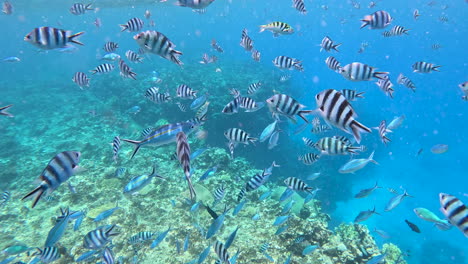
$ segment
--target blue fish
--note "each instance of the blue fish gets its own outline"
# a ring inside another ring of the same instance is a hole
[[[187,135],[193,131],[198,124],[191,122],[184,122],[178,123],[164,125],[154,129],[140,141],[136,140],[122,139],[124,141],[135,145],[134,153],[133,151],[131,158],[134,157],[141,147],[146,146],[160,146],[168,144],[176,141],[176,136],[179,132],[183,132]]]
[[[135,115],[141,111],[141,106],[140,108],[137,104],[136,106],[134,106],[126,110],[125,113],[135,114],[133,115]]]
[[[278,216],[275,220],[273,224],[274,226],[278,226],[283,224],[284,223],[289,219],[290,215],[285,215],[281,216]]]
[[[209,244],[208,247],[203,250],[200,254],[198,259],[197,264],[199,264],[203,263],[203,261],[207,258],[210,253],[211,249],[211,244]]]
[[[236,228],[230,235],[227,239],[224,245],[226,250],[231,246],[236,236],[237,232],[239,228],[240,227],[236,227]]]
[[[213,175],[217,170],[217,166],[215,166],[211,168],[204,172],[204,173],[199,179],[199,181],[201,181],[205,180],[209,177]]]
[[[126,168],[125,167],[121,167],[119,168],[115,171],[114,175],[116,178],[120,178],[122,175],[123,177],[126,171]]]
[[[49,231],[44,247],[53,247],[61,238],[64,234],[68,225],[70,218],[70,213],[68,208],[64,210],[62,208],[61,210],[62,214],[61,216],[61,220],[55,224],[53,228]]]
[[[21,60],[17,57],[8,57],[6,58],[5,58],[1,61],[8,62],[20,62]]]
[[[154,164],[152,170],[151,174],[147,175],[147,174],[142,175],[133,177],[127,184],[124,188],[123,193],[126,194],[134,194],[142,189],[146,186],[151,183],[152,179],[155,177],[162,179],[166,179],[165,178],[157,174],[156,171],[155,165]]]
[[[232,216],[236,216],[242,209],[247,201],[248,200],[244,200],[242,201],[235,207],[233,211]]]
[[[284,215],[285,214],[289,212],[295,202],[292,198],[290,201],[291,202],[286,203],[283,208],[280,214]]]
[[[187,251],[189,246],[189,238],[190,234],[187,234],[185,238],[183,248],[183,252]]]
[[[206,148],[200,148],[194,151],[194,152],[190,154],[190,160],[192,160],[192,161],[202,154],[208,149]]]
[[[229,210],[225,212],[217,217],[213,222],[207,231],[206,238],[207,239],[211,238],[212,236],[216,234],[216,233],[222,226],[224,222],[225,216],[226,214]]]
[[[80,213],[80,215],[76,220],[74,226],[74,231],[78,231],[86,214],[83,211],[81,215]]]
[[[291,259],[292,255],[291,253],[285,261],[284,264],[290,264],[291,263]]]
[[[98,222],[103,220],[111,216],[116,210],[121,209],[121,207],[116,206],[116,207],[106,210],[97,215],[93,220],[94,222]]]
[[[197,259],[193,259],[195,260],[192,260],[186,263],[187,264],[195,264],[197,261]]]
[[[235,255],[231,257],[230,262],[232,264],[236,264],[238,256],[239,256],[240,252],[240,250],[238,250]]]
[[[262,201],[266,199],[271,196],[272,192],[270,189],[269,191],[267,191],[264,193],[259,197],[259,201]]]
[[[377,264],[381,262],[383,260],[384,260],[387,254],[382,254],[377,256],[376,256],[370,259],[366,264]]]
[[[200,204],[201,203],[197,202],[193,204],[190,209],[190,212],[194,212],[198,210],[200,205]]]
[[[261,217],[261,215],[257,212],[251,219],[255,221],[259,220]]]
[[[287,187],[281,196],[279,200],[280,202],[284,201],[290,197],[294,194],[294,191],[292,189],[288,188]]]
[[[284,225],[284,226],[279,227],[275,233],[275,235],[279,235],[288,229],[289,227],[288,225]]]
[[[87,262],[91,261],[91,258],[96,254],[100,252],[97,250],[92,250],[90,251],[85,252],[78,257],[75,261],[78,262],[85,261],[89,261]]]
[[[154,248],[160,244],[165,238],[170,231],[171,229],[171,228],[170,226],[167,230],[158,235],[158,236],[152,243],[150,247],[151,249]]]
[[[306,256],[307,255],[311,253],[316,249],[319,247],[316,245],[310,245],[308,246],[302,251],[302,255]]]
[[[190,108],[192,110],[194,110],[200,107],[207,101],[208,93],[205,93],[205,94],[197,98],[191,103]]]
[[[273,258],[265,252],[262,254],[271,262],[275,262]]]
[[[181,245],[179,240],[176,240],[175,244],[176,246],[176,250],[179,255],[181,252]]]
[[[316,197],[318,191],[322,190],[318,188],[314,190],[306,196],[304,200],[304,204],[306,204]]]
[[[176,207],[176,201],[172,199],[171,198],[170,202],[173,207]]]

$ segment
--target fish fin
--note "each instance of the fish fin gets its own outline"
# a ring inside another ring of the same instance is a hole
[[[74,39],[75,38],[80,36],[86,32],[79,32],[77,33],[76,33],[68,37],[68,41],[76,44],[84,46],[84,44],[79,41]]]
[[[6,111],[9,108],[13,106],[13,104],[0,108],[0,115],[4,115],[10,117],[14,117],[13,115]]]
[[[361,140],[361,136],[360,134],[361,132],[365,132],[370,133],[371,131],[372,130],[360,123],[355,120],[353,120],[350,126],[352,130],[352,133],[358,144],[359,144]]]
[[[128,25],[124,24],[119,25],[121,28],[121,32],[122,32],[128,29]]]
[[[186,178],[188,185],[190,194],[190,198],[192,201],[196,201],[196,193],[190,178],[188,177],[186,177]]]
[[[314,110],[301,110],[301,112],[300,110],[298,114],[306,123],[310,123],[309,122],[305,117],[304,115],[306,115],[313,114],[314,112]]]
[[[265,25],[261,25],[260,28],[259,34],[260,33],[265,31]]]
[[[133,153],[132,154],[131,158],[132,160],[135,155],[136,155],[139,150],[141,146],[141,141],[132,140],[126,139],[121,139],[124,141],[130,143],[137,145],[136,146]]]
[[[435,71],[440,72],[439,68],[442,66],[440,65],[436,66],[435,66],[431,68],[431,69]]]
[[[332,47],[335,51],[339,52],[338,47],[342,45],[342,43],[338,43],[340,44],[333,45]]]
[[[360,21],[363,22],[360,28],[361,29],[368,25],[369,25],[370,21],[370,16],[365,16],[365,18]]]
[[[388,77],[389,72],[374,72],[373,76],[376,78],[383,80],[386,80]]]
[[[46,192],[48,188],[47,189],[46,185],[41,184],[32,191],[26,195],[20,200],[22,200],[26,199],[34,195],[36,195],[33,202],[32,207],[33,208],[34,208],[44,193],[45,192]]]
[[[249,137],[247,140],[255,146],[255,142],[259,139],[253,137]]]
[[[95,9],[91,8],[92,3],[88,4],[87,4],[85,8],[87,10],[93,10]]]

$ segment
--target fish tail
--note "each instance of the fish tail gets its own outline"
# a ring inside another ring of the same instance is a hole
[[[95,74],[99,71],[96,70],[90,70],[90,73],[91,71],[93,76]]]
[[[370,129],[362,124],[355,120],[353,120],[350,126],[352,130],[352,133],[358,144],[359,144],[361,140],[361,136],[360,133],[363,132],[370,133],[371,131]]]
[[[131,158],[132,160],[135,155],[136,155],[139,150],[141,146],[141,141],[132,140],[126,139],[121,139],[124,141],[130,143],[137,145],[136,146],[133,153],[132,154]]]
[[[299,117],[301,117],[306,123],[310,123],[309,122],[305,117],[304,115],[312,114],[315,111],[311,110],[302,110],[298,112]]]
[[[119,25],[121,28],[121,32],[122,32],[128,29],[128,25],[124,24]]]
[[[305,191],[311,194],[312,194],[313,189],[314,188],[309,186],[305,188]]]
[[[193,201],[197,200],[196,199],[196,193],[190,178],[188,177],[186,177],[189,189],[190,195],[190,199]]]
[[[438,66],[433,66],[431,69],[435,71],[440,72],[439,67],[440,69],[441,65],[436,65]]]
[[[366,92],[361,92],[356,94],[356,98],[364,98],[363,94]]]
[[[374,72],[373,76],[376,78],[383,80],[387,79],[388,77],[389,72]]]
[[[0,115],[4,115],[10,117],[15,117],[12,114],[6,111],[7,109],[13,106],[13,104],[0,108]]]
[[[378,165],[380,164],[373,159],[375,151],[373,151],[369,157],[368,160],[371,162],[376,163],[374,164]],[[377,183],[376,181],[376,185],[377,187]]]
[[[80,36],[86,32],[79,32],[77,33],[76,33],[68,37],[68,41],[76,44],[84,46],[82,45],[85,45],[83,43],[79,41],[74,39],[75,38],[79,37]]]
[[[26,195],[20,200],[22,200],[26,199],[35,195],[34,202],[33,200],[32,208],[34,208],[40,199],[41,197],[47,189],[46,185],[41,184],[32,191]]]
[[[85,8],[87,10],[93,10],[95,9],[91,8],[92,3],[88,4],[87,4]]]
[[[363,22],[360,28],[361,29],[367,26],[368,25],[369,25],[371,18],[370,16],[365,16],[365,18],[360,21]]]
[[[335,51],[339,52],[338,47],[342,45],[342,43],[338,43],[340,44],[333,45],[332,47]]]
[[[255,142],[259,139],[253,137],[249,137],[247,140],[255,146]]]
[[[260,33],[265,31],[266,27],[265,29],[266,26],[264,25],[260,25],[260,32],[259,30]]]
[[[389,142],[391,142],[391,141],[388,137],[384,136],[383,135],[382,140],[385,145]]]

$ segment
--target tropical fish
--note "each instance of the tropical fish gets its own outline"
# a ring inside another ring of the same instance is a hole
[[[332,50],[332,49],[338,52],[339,52],[338,47],[342,44],[336,44],[327,36],[325,36],[322,40],[321,45],[321,49],[320,51],[324,50],[328,52]]]
[[[176,137],[177,147],[176,151],[178,159],[183,169],[188,185],[190,194],[190,198],[191,200],[195,200],[196,199],[196,195],[195,190],[191,181],[190,164],[190,148],[186,135],[183,131],[177,133]]]
[[[441,206],[441,210],[443,214],[447,217],[451,224],[455,226],[468,238],[468,209],[464,203],[454,196],[444,193],[440,193],[439,198]]]
[[[280,69],[287,69],[292,70],[293,68],[301,72],[305,71],[304,70],[300,60],[282,55],[283,56],[277,56],[273,61],[274,66],[275,66]]]
[[[65,151],[56,155],[48,164],[39,177],[41,181],[40,185],[38,186],[32,191],[24,196],[22,199],[23,200],[30,197],[35,196],[32,206],[33,209],[45,192],[47,196],[60,186],[60,184],[66,181],[75,174],[78,169],[78,164],[80,160],[81,153],[76,151]]]
[[[241,211],[247,201],[248,200],[242,200],[233,210],[233,211],[232,215],[235,216]]]
[[[389,239],[390,237],[390,235],[386,232],[382,230],[380,230],[376,228],[374,228],[373,232],[377,233],[379,236],[385,239]]]
[[[90,6],[92,5],[91,3],[86,5],[81,3],[76,3],[72,5],[69,11],[70,11],[71,14],[78,15],[82,15],[86,13],[86,11],[95,10]]]
[[[337,155],[356,154],[356,151],[360,149],[360,147],[356,147],[352,146],[347,142],[340,138],[334,137],[323,137],[325,138],[321,138],[318,142],[311,146],[313,146],[324,154],[331,155]],[[308,144],[313,144],[313,142],[308,142]]]
[[[440,72],[439,68],[442,66],[422,61],[418,61],[420,62],[415,62],[412,66],[412,68],[414,72],[423,73],[428,73],[432,71],[436,71]]]
[[[143,58],[138,55],[138,54],[131,50],[127,50],[125,54],[128,60],[132,62],[138,63],[142,63]]]
[[[365,167],[368,163],[372,162],[376,164],[378,164],[374,159],[373,161],[374,152],[376,151],[373,151],[370,156],[366,159],[353,159],[349,161],[341,167],[338,171],[341,173],[353,173]],[[356,197],[357,195],[354,197],[356,198],[360,198],[365,197],[369,194],[366,195],[361,197]]]
[[[4,62],[20,62],[21,60],[17,57],[16,57],[12,56],[14,57],[8,57],[1,60]]]
[[[226,210],[224,213],[215,218],[210,226],[207,231],[206,236],[205,238],[208,239],[214,236],[216,233],[222,226],[224,222],[225,216],[227,212]]]
[[[293,0],[293,4],[292,8],[293,7],[302,14],[304,15],[307,14],[307,9],[306,11],[305,5],[303,0]]]
[[[283,208],[281,212],[279,213],[282,215],[287,214],[290,210],[291,209],[295,202],[296,201],[292,199],[287,203],[285,203]]]
[[[70,213],[68,208],[64,210],[64,209],[60,208],[61,212],[62,213],[60,221],[57,222],[54,226],[49,232],[45,243],[45,247],[53,247],[61,238],[64,234],[68,225],[70,218]]]
[[[177,97],[179,97],[183,99],[192,99],[196,98],[197,91],[192,90],[189,86],[185,84],[182,84],[178,86],[176,91],[177,95]]]
[[[131,19],[125,24],[121,24],[120,26],[122,30],[120,31],[124,31],[128,30],[130,32],[134,32],[139,31],[143,28],[144,22],[144,21],[139,18],[136,17]]]
[[[372,79],[372,78],[385,79],[386,77],[389,73],[387,72],[382,72],[374,71],[377,69],[366,64],[358,62],[354,62],[349,64],[348,64],[343,67],[340,68],[340,74],[346,79],[352,81],[368,81]]]
[[[112,225],[108,225],[99,227],[98,228],[87,233],[84,238],[83,247],[89,249],[99,249],[103,247],[111,240],[112,236],[116,236],[120,233],[113,229],[115,229],[116,225]]]
[[[184,241],[183,248],[183,252],[187,251],[189,246],[189,240],[190,234],[188,233],[185,238]]]
[[[287,35],[292,34],[294,33],[294,29],[288,24],[283,22],[276,21],[265,25],[261,25],[260,28],[260,32],[265,32],[263,31],[268,30],[272,32],[274,37],[278,37],[280,35]]]
[[[193,9],[203,9],[210,5],[211,3],[215,1],[216,0],[178,0],[176,3],[177,6],[185,7],[189,7]]]
[[[119,62],[120,76],[122,76],[124,78],[130,78],[134,80],[136,80],[136,75],[138,75],[134,72],[132,70],[125,62],[124,60],[120,59]]]
[[[340,71],[341,66],[339,61],[334,57],[332,56],[330,56],[326,58],[325,62],[329,69],[333,70],[334,71],[339,73]]]
[[[380,263],[384,260],[387,255],[386,253],[384,254],[383,254],[373,257],[369,260],[368,260],[366,264],[376,264]]]
[[[283,216],[278,216],[275,220],[273,224],[273,226],[278,226],[283,224],[289,219],[290,215],[281,215]]]
[[[285,94],[276,94],[266,100],[266,102],[273,116],[276,117],[279,115],[284,115],[290,119],[294,122],[296,122],[295,116],[297,115],[303,119],[307,124],[308,122],[304,115],[312,113],[312,110],[302,110],[305,106],[301,104],[297,101],[291,97]]]
[[[391,198],[387,204],[385,208],[386,213],[387,212],[390,211],[400,204],[406,196],[407,197],[413,197],[407,193],[405,189],[403,194],[399,194]]]
[[[98,222],[108,218],[109,217],[117,210],[123,208],[116,206],[116,207],[109,209],[106,210],[98,214],[93,220],[93,222]]]
[[[366,15],[361,21],[363,22],[360,28],[361,28],[365,27],[369,25],[370,29],[382,29],[386,27],[391,23],[393,19],[388,12],[381,10],[382,11],[377,11],[370,15]]]
[[[151,238],[156,234],[151,232],[145,231],[143,231],[136,234],[129,238],[129,243],[132,244],[137,244],[151,239]]]
[[[152,243],[150,246],[151,249],[155,248],[157,246],[164,240],[167,235],[172,229],[170,226],[167,230],[159,234],[156,238]]]
[[[429,210],[425,208],[420,207],[418,208],[414,208],[413,210],[416,215],[420,218],[426,221],[436,223],[445,223],[444,220],[440,219],[439,217]]]
[[[302,252],[302,255],[305,256],[311,253],[317,249],[319,247],[316,245],[308,245],[307,248],[306,246]]]
[[[392,131],[400,127],[405,119],[406,118],[405,115],[402,115],[398,117],[394,117],[394,119],[388,124],[387,128],[388,132]]]
[[[223,53],[224,51],[220,45],[219,45],[215,39],[212,39],[211,43],[211,47],[215,50],[220,53]]]
[[[47,263],[52,262],[60,258],[61,256],[57,247],[46,247],[44,248],[37,248],[37,252],[33,253],[32,256],[38,256],[40,260],[44,263]]]
[[[115,262],[114,258],[114,254],[112,250],[108,247],[106,247],[103,252],[102,254],[103,262],[106,264],[114,264]]]
[[[294,190],[290,189],[291,188],[286,188],[285,190],[280,197],[279,200],[281,202],[287,199],[293,195],[294,194]]]
[[[354,220],[354,223],[358,223],[366,220],[370,218],[373,214],[376,214],[381,215],[375,211],[375,205],[373,210],[371,210],[361,211],[358,215]]]
[[[247,29],[244,28],[242,32],[240,44],[241,48],[242,47],[247,51],[251,51],[253,48],[253,42],[251,38],[248,35]]]
[[[164,58],[173,62],[178,65],[183,65],[179,58],[180,55],[182,55],[182,52],[175,50],[175,45],[163,34],[157,31],[146,31],[138,34],[134,36],[134,38],[139,46],[146,52],[156,54]]]
[[[224,245],[227,250],[232,244],[236,236],[237,232],[239,228],[240,227],[236,227],[236,228],[229,236],[226,241]]]
[[[407,224],[411,229],[413,231],[417,233],[421,233],[421,232],[418,226],[405,219],[405,221]]]
[[[121,56],[119,54],[113,53],[108,53],[103,56],[102,56],[101,60],[111,61],[115,61],[120,60]],[[111,42],[110,42],[108,43],[113,43]]]
[[[342,95],[349,101],[354,101],[359,98],[363,99],[364,98],[363,96],[364,92],[357,92],[356,90],[344,89],[342,90],[341,91]]]
[[[364,198],[368,196],[375,190],[379,188],[383,188],[379,186],[378,187],[378,182],[376,182],[376,183],[373,187],[361,190],[353,197],[358,198]]]
[[[257,138],[251,137],[250,136],[248,133],[241,129],[237,128],[230,128],[224,132],[225,137],[231,142],[236,143],[240,143],[248,145],[250,141],[253,145],[256,140],[257,142]]]
[[[214,244],[214,250],[218,256],[219,260],[221,260],[221,263],[226,263],[230,264],[230,260],[229,259],[230,257],[226,247],[222,243],[217,240]]]
[[[95,69],[94,69],[90,71],[93,75],[97,73],[101,74],[108,73],[114,70],[115,68],[115,66],[111,64],[107,63],[106,63],[98,65]]]
[[[0,203],[0,207],[2,207],[6,206],[6,205],[10,199],[11,193],[7,190],[5,190],[2,194]]]
[[[47,50],[52,49],[62,48],[66,47],[70,43],[81,45],[85,45],[83,43],[79,42],[76,38],[84,34],[84,32],[80,32],[73,34],[69,31],[61,29],[50,27],[39,27],[34,29],[28,34],[24,37],[24,41],[28,42],[37,47],[41,49]]]
[[[261,53],[257,50],[256,49],[252,49],[251,52],[251,56],[254,61],[259,62],[261,58]]]
[[[103,50],[109,53],[115,52],[119,46],[118,43],[112,42],[113,41],[109,41],[104,44]],[[117,54],[115,54],[119,56],[118,57],[120,60],[120,55]]]
[[[444,144],[437,144],[431,147],[431,152],[435,154],[442,154],[448,151],[449,147],[448,145]]]
[[[199,264],[203,263],[206,258],[207,258],[210,253],[211,249],[211,244],[209,244],[207,248],[206,248],[201,252],[197,261],[197,264]]]
[[[151,87],[146,91],[144,96],[154,103],[161,103],[170,101],[172,99],[169,93],[168,92],[164,93],[159,93],[159,88],[155,87]],[[146,135],[147,135],[150,133],[148,132]]]
[[[278,131],[274,131],[272,135],[270,137],[268,144],[268,149],[270,150],[272,149],[278,145],[279,136],[279,132]]]
[[[2,12],[7,15],[11,15],[13,12],[13,7],[9,1],[7,0],[5,0],[2,5]]]
[[[84,86],[89,87],[89,84],[90,80],[85,73],[81,72],[76,72],[73,77],[72,80],[74,82],[81,88],[79,89],[83,89]]]
[[[462,91],[464,95],[462,96],[462,100],[467,101],[468,101],[468,81],[466,82],[464,82],[458,85],[461,90]]]
[[[302,155],[298,156],[298,160],[301,161],[306,165],[311,165],[317,161],[320,157],[320,156],[314,153],[309,153]]]
[[[388,77],[388,75],[377,81],[376,84],[385,94],[391,98],[393,98],[394,89],[393,88],[393,84]]]

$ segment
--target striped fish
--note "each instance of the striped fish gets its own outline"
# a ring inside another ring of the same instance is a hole
[[[409,35],[408,33],[409,29],[405,29],[404,27],[397,25],[395,25],[390,31],[386,31],[381,34],[385,37],[400,36],[404,34]]]
[[[201,117],[205,116],[206,118],[206,114],[207,114],[210,103],[211,102],[207,101],[197,110],[196,115],[196,117]]]
[[[306,106],[301,104],[290,96],[283,94],[276,94],[266,100],[268,106],[274,117],[276,117],[279,115],[283,115],[290,118],[295,124],[296,120],[295,116],[297,115],[303,119],[307,124],[308,122],[304,115],[309,114],[313,111],[311,110],[300,110]]]
[[[173,62],[178,65],[183,65],[179,58],[180,55],[182,55],[182,52],[175,50],[175,45],[163,34],[157,31],[146,31],[138,34],[134,36],[134,38],[139,46],[147,53],[151,53],[156,54],[164,58]]]
[[[76,72],[73,77],[72,80],[74,82],[81,88],[79,89],[83,89],[84,86],[89,87],[89,84],[90,80],[85,73],[81,72]]]
[[[329,126],[325,125],[316,125],[318,126],[313,126],[313,128],[311,130],[312,133],[317,134],[323,133],[332,129]]]
[[[417,62],[412,65],[412,68],[414,72],[423,73],[428,73],[432,71],[436,71],[440,72],[439,68],[441,67],[440,65],[436,65],[434,64],[421,61],[419,62]]]
[[[212,39],[211,43],[211,47],[218,52],[223,53],[224,51],[220,45],[219,45],[215,39]]]
[[[304,71],[303,67],[300,61],[294,58],[292,58],[285,56],[278,56],[273,60],[273,64],[280,69],[288,69],[290,70],[294,68],[295,69],[301,72]]]
[[[237,197],[237,202],[240,202],[244,197],[247,191],[246,192],[246,188],[242,188],[238,194]]]
[[[42,249],[38,247],[36,252],[31,255],[35,256],[38,256],[40,260],[44,263],[49,263],[54,261],[60,258],[61,256],[57,247],[46,247]]]
[[[75,173],[78,168],[78,164],[80,160],[81,153],[76,151],[65,151],[58,154],[53,158],[50,161],[39,177],[39,179],[41,182],[34,190],[24,196],[22,200],[26,199],[30,197],[35,196],[32,206],[33,209],[37,203],[44,193],[50,194],[56,189],[60,186],[60,184],[68,180]]]
[[[369,25],[370,29],[382,29],[386,27],[391,23],[393,19],[388,12],[384,11],[380,10],[382,11],[377,11],[370,15],[366,15],[361,21],[362,22],[361,29]]]
[[[320,157],[319,155],[312,153],[307,153],[307,154],[299,156],[298,155],[298,160],[303,162],[306,165],[311,165],[317,161]]]
[[[115,52],[119,47],[118,43],[112,42],[110,41],[105,43],[103,48],[104,50],[105,51],[109,53]]]
[[[239,104],[240,107],[246,109],[245,112],[254,112],[260,109],[264,106],[264,103],[262,102],[257,102],[251,98],[247,97],[238,97],[240,103]]]
[[[176,151],[178,159],[181,164],[183,168],[184,172],[188,185],[190,193],[190,197],[192,201],[196,199],[196,195],[195,190],[192,184],[190,176],[190,147],[188,143],[187,137],[183,131],[177,133],[176,137],[177,147],[177,151]]]
[[[28,34],[24,37],[24,41],[28,42],[37,47],[45,50],[61,48],[67,47],[68,43],[72,43],[80,45],[85,45],[79,41],[75,39],[85,33],[84,32],[80,32],[73,34],[69,31],[61,29],[50,27],[39,27],[34,29]]]
[[[376,68],[370,66],[359,62],[354,62],[345,66],[340,69],[340,74],[347,79],[351,81],[368,81],[375,77],[376,78],[381,79],[385,79],[385,78],[388,74],[388,72],[379,72],[375,71]]]
[[[114,224],[115,225],[110,225],[99,227],[96,229],[87,233],[84,238],[83,245],[84,248],[91,249],[99,249],[106,245],[111,239],[113,235],[114,237],[120,233],[113,229],[115,229],[116,225]]]
[[[142,63],[143,58],[141,57],[136,53],[131,50],[127,50],[125,54],[128,60],[136,63]]]
[[[356,150],[360,148],[351,146],[348,142],[343,141],[335,137],[324,137],[319,140],[315,145],[316,148],[321,151],[325,154],[332,155],[337,155],[356,154]]]
[[[332,40],[332,39],[327,36],[326,36],[322,39],[321,45],[321,49],[320,51],[324,50],[328,52],[332,50],[332,49],[338,52],[339,52],[338,47],[343,44],[339,43],[341,44],[335,44]]]
[[[193,91],[188,85],[182,84],[178,86],[176,91],[177,95],[177,97],[179,97],[183,99],[193,99],[197,97],[196,92],[197,94],[197,91]]]
[[[103,252],[102,255],[102,259],[104,264],[113,264],[115,263],[114,254],[112,250],[108,247],[106,247]]]
[[[391,141],[386,135],[389,130],[387,128],[385,119],[384,121],[383,119],[379,125],[378,129],[379,135],[382,141],[385,145],[389,142]]]
[[[108,73],[114,70],[115,66],[111,64],[105,63],[100,65],[99,65],[94,69],[90,71],[93,75],[97,73],[103,74],[104,73]]]
[[[155,103],[160,103],[167,102],[171,100],[171,97],[169,93],[159,93],[159,88],[155,87],[151,87],[146,91],[144,96],[150,100]]]
[[[224,183],[216,189],[215,190],[213,194],[213,195],[215,202],[216,203],[220,201],[224,198],[225,194],[225,190],[226,190]]]
[[[197,13],[201,15],[206,13],[206,9],[192,9],[192,12]]]
[[[202,57],[202,61],[199,62],[202,64],[207,64],[214,63],[216,62],[218,58],[217,57],[213,55],[214,56],[210,56],[206,53],[204,53]]]
[[[335,57],[331,56],[329,56],[325,61],[325,62],[329,69],[330,69],[336,72],[340,72],[340,67],[341,69],[340,63]]]
[[[131,19],[125,24],[120,25],[121,29],[122,29],[121,32],[128,30],[130,32],[134,32],[139,31],[143,28],[144,22],[144,21],[139,18],[135,18],[137,17]]]
[[[458,228],[468,238],[468,208],[459,199],[454,196],[444,193],[440,193],[439,196],[441,206],[441,210],[445,216],[449,219],[450,223]]]
[[[261,58],[261,54],[258,50],[254,49],[252,49],[251,54],[252,59],[257,62],[259,62]]]
[[[351,105],[341,93],[337,91],[332,89],[328,89],[318,93],[315,97],[319,112],[323,119],[327,120],[328,123],[344,131],[353,135],[357,143],[360,143],[361,139],[360,132],[366,132],[370,134],[371,130],[354,119],[357,115]]]
[[[244,28],[242,32],[240,44],[241,48],[242,47],[247,51],[251,51],[253,48],[253,42],[251,38],[248,35],[247,29]]]
[[[257,83],[253,83],[249,85],[247,93],[250,94],[248,95],[254,94],[261,88],[262,84],[261,82],[255,82]]]
[[[231,155],[231,159],[234,159],[234,153],[235,143],[233,142],[229,142],[228,145],[229,150]]]
[[[307,137],[302,137],[302,139],[305,145],[310,147],[315,148],[316,146],[312,139],[306,138]]]
[[[206,121],[207,120],[206,115],[202,116],[197,116],[193,118],[186,121],[184,122],[191,123],[196,126],[203,125]]]
[[[283,22],[277,21],[264,25],[260,25],[260,33],[266,31],[264,30],[268,30],[272,32],[274,37],[278,37],[280,34],[283,35],[293,34],[294,33],[294,29],[288,24]]]
[[[223,108],[222,113],[227,114],[232,114],[237,113],[239,108],[240,100],[241,97],[237,97],[231,101]]]
[[[130,78],[134,80],[136,80],[136,75],[138,75],[134,72],[132,70],[121,58],[119,62],[120,75],[124,78]]]
[[[5,190],[2,194],[1,198],[0,207],[2,207],[6,206],[6,205],[10,199],[11,195],[11,193],[7,190]]]
[[[203,9],[210,5],[214,0],[178,0],[176,3],[177,6],[188,7],[192,8],[193,9]]]
[[[221,262],[222,263],[226,263],[230,264],[231,263],[229,259],[230,259],[229,252],[228,254],[227,250],[223,244],[217,240],[214,244],[214,250],[216,253],[218,257],[218,258]]]
[[[180,111],[185,112],[187,111],[187,109],[186,105],[183,104],[179,102],[176,103],[180,110]]]
[[[397,79],[397,83],[405,86],[410,89],[414,92],[416,91],[416,87],[414,83],[407,77],[400,73]]]
[[[388,77],[387,75],[387,77],[383,79],[379,79],[376,83],[379,87],[385,94],[391,98],[393,98],[393,91],[394,93],[393,85]]]
[[[250,137],[250,136],[247,132],[241,129],[237,128],[230,128],[224,132],[225,137],[230,141],[228,142],[247,144],[248,146],[249,142],[250,142],[254,144],[257,139],[258,138]]]
[[[431,45],[431,49],[436,50],[438,50],[443,47],[441,46],[443,45],[436,43]]]
[[[313,189],[313,188],[309,186],[303,181],[297,178],[293,177],[288,177],[288,178],[284,180],[284,182],[289,189],[296,191],[305,191],[311,193],[311,192]]]
[[[260,174],[256,174],[251,178],[249,180],[246,184],[244,190],[248,192],[255,190],[262,186],[264,184],[265,184],[271,174],[272,173],[265,173],[265,171]]]
[[[141,147],[146,146],[160,146],[168,144],[176,141],[176,136],[179,132],[183,132],[187,134],[191,133],[199,125],[192,122],[180,122],[182,123],[167,124],[154,129],[145,137],[141,140],[137,140],[121,139],[124,141],[135,145],[135,149],[131,157],[132,158],[134,157]]]
[[[293,0],[292,3],[293,1],[293,5],[292,7],[294,8],[302,14],[304,15],[307,14],[307,9],[306,11],[305,5],[303,0]]]
[[[114,161],[117,161],[119,151],[121,143],[120,137],[119,136],[115,136],[112,142],[113,153],[113,157]]]
[[[86,13],[86,11],[95,10],[90,6],[92,5],[91,3],[86,5],[81,3],[76,3],[72,5],[69,11],[73,14],[76,15],[81,15]]]
[[[145,231],[143,231],[136,234],[131,237],[130,238],[128,242],[133,245],[146,241],[152,239],[152,238],[155,234],[151,232]]]
[[[359,98],[363,99],[364,98],[363,94],[365,93],[363,92],[358,92],[355,90],[348,89],[345,89],[341,90],[342,95],[349,101],[354,101]]]

